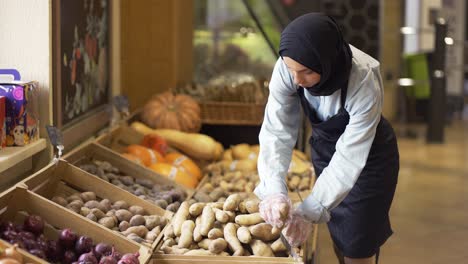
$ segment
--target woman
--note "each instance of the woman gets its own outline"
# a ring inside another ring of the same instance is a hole
[[[265,221],[279,227],[286,223],[283,233],[291,244],[298,245],[307,237],[313,223],[327,223],[338,256],[345,256],[339,263],[371,263],[378,258],[379,249],[392,234],[388,214],[396,187],[399,168],[399,156],[396,139],[392,127],[381,115],[383,99],[383,87],[379,69],[379,62],[345,42],[337,25],[331,17],[316,12],[302,16],[291,22],[282,33],[279,52],[280,57],[275,66],[270,84],[270,93],[260,134],[260,151],[258,167],[261,180],[254,193],[261,199],[261,213]],[[313,166],[318,177],[311,194],[284,221],[278,211],[281,204],[290,204],[285,178],[298,133],[301,107],[312,125],[312,136],[310,140]]]

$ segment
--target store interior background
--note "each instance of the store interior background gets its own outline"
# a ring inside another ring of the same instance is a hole
[[[250,72],[268,79],[276,57],[267,41],[277,48],[281,28],[290,20],[306,12],[319,11],[333,15],[344,29],[347,41],[380,60],[385,90],[384,115],[391,120],[398,134],[401,157],[401,167],[399,183],[391,213],[395,234],[382,249],[382,263],[465,263],[467,258],[468,216],[468,142],[468,71],[465,48],[468,35],[466,21],[467,6],[464,0],[313,0],[244,0],[208,0],[200,1],[178,0],[112,0],[111,63],[111,81],[112,95],[122,94],[128,96],[132,112],[142,106],[151,95],[208,78],[225,70],[236,70],[235,58],[245,58],[251,61],[237,61],[245,71],[245,64]],[[52,5],[54,1],[22,1],[0,0],[0,68],[19,68],[24,79],[40,81],[40,119],[43,124],[53,124],[53,95]],[[430,72],[419,86],[408,87],[400,80],[416,76],[408,68],[414,55],[424,55],[423,65],[429,66],[434,55],[434,22],[439,17],[445,17],[448,27],[445,74],[447,94],[444,133],[441,142],[428,142],[427,137],[429,99],[428,94],[414,95],[414,89],[430,89]],[[205,124],[202,131],[218,139],[226,146],[242,142],[255,143],[260,124],[237,125]],[[47,144],[47,149],[1,173],[0,186],[10,185],[51,161],[54,149]],[[336,263],[326,225],[321,225],[320,232],[318,263]],[[221,54],[212,45],[227,45],[240,48],[240,54]],[[309,131],[306,125],[297,146],[303,148]],[[74,138],[67,148],[81,144],[87,138]],[[414,28],[416,32],[401,30],[405,27]],[[41,125],[41,134],[45,138],[46,132]],[[267,36],[262,35],[259,23]]]

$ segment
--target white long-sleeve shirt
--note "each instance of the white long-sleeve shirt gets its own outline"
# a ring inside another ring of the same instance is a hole
[[[336,143],[336,150],[329,164],[323,171],[314,186],[311,194],[304,201],[299,208],[307,219],[314,222],[327,222],[330,218],[329,212],[343,200],[353,187],[365,165],[373,141],[375,136],[376,128],[380,120],[383,101],[383,85],[379,70],[379,62],[351,45],[353,55],[351,72],[349,77],[345,107],[350,116],[349,122],[345,130]],[[291,158],[292,150],[297,140],[299,125],[301,104],[297,90],[298,86],[294,84],[293,78],[280,57],[275,65],[270,83],[270,92],[265,111],[264,119],[259,137],[260,147],[258,166],[260,181],[254,192],[259,198],[263,199],[269,195],[279,193],[288,194],[286,177]],[[323,121],[327,120],[338,113],[341,106],[340,97],[341,89],[329,96],[313,96],[306,91],[304,93],[309,104],[317,113],[317,117]]]

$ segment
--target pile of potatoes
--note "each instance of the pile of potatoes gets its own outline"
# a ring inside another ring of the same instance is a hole
[[[155,185],[151,180],[135,178],[131,176],[123,175],[120,173],[119,169],[113,166],[109,162],[105,161],[94,160],[90,163],[81,165],[80,168],[105,180],[143,199],[155,204],[160,207],[169,211],[174,212],[178,210],[180,203],[186,199],[186,193],[182,190],[172,185],[168,185],[164,186],[160,185]]]
[[[108,199],[98,200],[94,192],[83,192],[73,194],[67,197],[55,196],[51,200],[57,203],[76,213],[80,214],[95,222],[105,227],[121,233],[128,238],[140,243],[151,245],[161,232],[161,231],[167,223],[167,219],[161,216],[155,215],[149,215],[142,207],[134,205],[130,206],[126,201],[116,201],[113,203]]]
[[[164,254],[192,255],[251,256],[265,256],[263,257],[287,256],[287,250],[280,238],[280,229],[274,228],[270,225],[264,222],[258,211],[259,199],[245,199],[241,194],[232,194],[223,202],[215,202],[207,203],[184,201],[178,211],[174,216],[171,222],[164,230],[164,234],[163,243],[160,249]]]

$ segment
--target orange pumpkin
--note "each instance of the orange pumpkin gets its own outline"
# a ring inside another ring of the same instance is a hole
[[[198,181],[195,176],[191,175],[187,173],[181,169],[174,166],[170,164],[159,162],[161,163],[156,163],[149,166],[149,168],[157,173],[167,177],[171,180],[172,180],[180,184],[192,189],[196,187],[198,183]]]
[[[187,172],[194,176],[199,180],[202,178],[202,173],[200,169],[193,160],[182,154],[175,152],[171,152],[173,153],[169,153],[164,157],[167,163],[172,163],[174,166],[181,167]]]
[[[190,96],[181,94],[175,95],[170,92],[166,92],[161,94],[156,95],[147,102],[142,111],[141,118],[144,123],[153,128],[162,128],[173,129],[188,132],[199,132],[201,127],[201,121],[200,114],[201,112],[199,104],[192,98]]]
[[[142,161],[145,166],[148,166],[157,162],[164,162],[164,157],[158,152],[140,145],[130,145],[126,148],[126,152],[132,155],[137,157]]]

